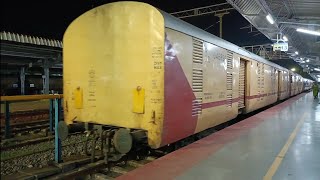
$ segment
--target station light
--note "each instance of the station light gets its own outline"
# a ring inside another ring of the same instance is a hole
[[[293,68],[292,67],[291,71],[295,71],[297,69]]]
[[[283,40],[286,41],[288,41],[288,38],[285,36],[283,36]]]
[[[306,62],[310,62],[309,58],[308,60],[307,58]]]
[[[269,13],[266,17],[266,18],[269,22],[270,24],[274,24],[274,21],[271,15]]]
[[[298,28],[297,31],[300,32],[309,34],[313,35],[320,36],[320,32],[310,30]]]
[[[295,51],[295,54],[298,55],[299,54],[298,51]]]
[[[320,71],[320,69],[318,68],[314,68],[315,71]]]

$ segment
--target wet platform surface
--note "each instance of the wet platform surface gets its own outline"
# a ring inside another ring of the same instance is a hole
[[[267,179],[304,179],[313,180],[320,179],[320,105],[318,100],[314,100],[311,93],[303,93],[233,125],[176,151],[154,161],[117,179],[187,179],[215,179],[219,180],[240,179],[248,180]]]

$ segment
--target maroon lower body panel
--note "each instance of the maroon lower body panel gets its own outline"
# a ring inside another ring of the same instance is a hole
[[[192,116],[192,101],[196,98],[183,70],[176,55],[172,54],[172,51],[170,51],[172,47],[167,39],[166,50],[165,62],[164,66],[165,68],[164,83],[164,118],[162,134],[162,141],[161,146],[174,142],[194,134],[196,128],[198,116]]]

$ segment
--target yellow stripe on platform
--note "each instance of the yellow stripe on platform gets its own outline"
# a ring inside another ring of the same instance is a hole
[[[295,138],[297,134],[298,131],[302,125],[305,119],[306,113],[304,113],[301,117],[293,132],[291,134],[286,143],[283,147],[279,154],[277,156],[272,164],[268,170],[268,171],[264,177],[263,179],[266,180],[271,180],[274,175],[281,164],[283,159],[285,156],[291,144]]]

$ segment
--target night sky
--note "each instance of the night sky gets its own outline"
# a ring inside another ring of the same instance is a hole
[[[78,0],[50,1],[45,0],[41,1],[29,0],[25,1],[19,0],[3,0],[1,3],[1,31],[7,31],[17,33],[56,39],[62,40],[63,34],[67,27],[72,21],[83,13],[97,6],[116,1],[104,0]],[[263,34],[255,35],[258,33],[248,33],[247,29],[240,30],[240,28],[250,24],[234,9],[230,14],[224,16],[223,23],[223,38],[226,40],[241,46],[244,45],[269,43],[270,42]],[[146,0],[141,2],[146,2],[169,13],[193,8],[225,2],[224,0],[175,0],[173,3],[173,0]],[[205,29],[212,25],[214,25],[205,31],[217,35],[219,34],[219,19],[213,15],[204,15],[206,16],[191,17],[182,19],[202,29]]]

